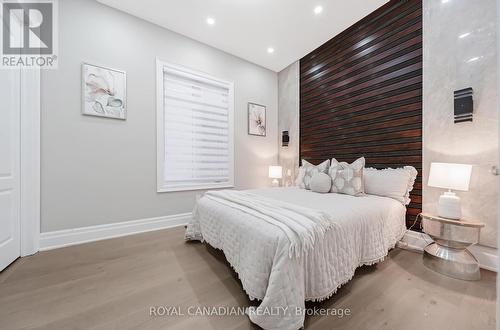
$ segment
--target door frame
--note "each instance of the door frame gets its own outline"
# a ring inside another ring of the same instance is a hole
[[[40,183],[41,179],[40,165],[41,119],[41,103],[40,92],[41,88],[40,77],[40,69],[36,68],[21,68],[20,93],[20,110],[21,114],[20,127],[20,225],[20,253],[21,257],[31,255],[39,251],[39,242],[41,222],[40,223],[41,199]]]

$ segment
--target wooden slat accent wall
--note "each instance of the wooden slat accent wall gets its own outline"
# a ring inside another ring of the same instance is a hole
[[[300,157],[315,163],[334,157],[341,161],[351,162],[361,156],[366,158],[368,166],[379,168],[413,165],[419,172],[407,214],[407,225],[413,223],[415,217],[421,210],[422,178],[422,0],[393,0],[366,17],[304,57],[300,61]]]

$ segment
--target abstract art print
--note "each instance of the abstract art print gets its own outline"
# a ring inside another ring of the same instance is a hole
[[[96,116],[126,120],[126,72],[85,63],[82,66],[82,102],[82,113],[86,115]]]
[[[253,103],[248,103],[248,134],[253,135],[262,136],[266,136],[266,108],[265,106]]]

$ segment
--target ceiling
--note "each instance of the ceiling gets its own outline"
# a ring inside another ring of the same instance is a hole
[[[102,3],[136,16],[249,61],[278,72],[316,48],[388,1],[386,0],[219,0],[97,0]],[[315,14],[314,10],[319,5],[324,10],[319,14]],[[207,24],[207,18],[214,18],[215,24],[211,25]],[[270,46],[274,49],[274,53],[267,53]]]

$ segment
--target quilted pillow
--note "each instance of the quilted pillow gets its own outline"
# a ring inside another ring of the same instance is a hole
[[[361,157],[350,164],[343,162],[339,162],[333,157],[328,173],[332,180],[331,192],[346,194],[354,196],[359,196],[364,194],[364,188],[363,171],[365,164],[365,158]]]
[[[410,166],[406,166],[403,168],[396,168],[398,169],[388,168],[380,170],[372,168],[365,168],[364,175],[365,192],[369,194],[392,198],[400,202],[404,205],[408,205],[411,201],[409,197],[410,192],[412,191],[415,180],[418,173],[414,167]]]
[[[310,189],[310,183],[313,176],[318,173],[327,173],[330,164],[330,160],[327,160],[318,165],[314,165],[305,160],[302,160],[302,165],[299,169],[299,174],[296,180],[296,185],[304,189]]]
[[[310,187],[313,192],[323,193],[327,193],[330,191],[331,187],[331,183],[332,181],[329,175],[325,173],[316,173],[312,178],[310,183]]]

